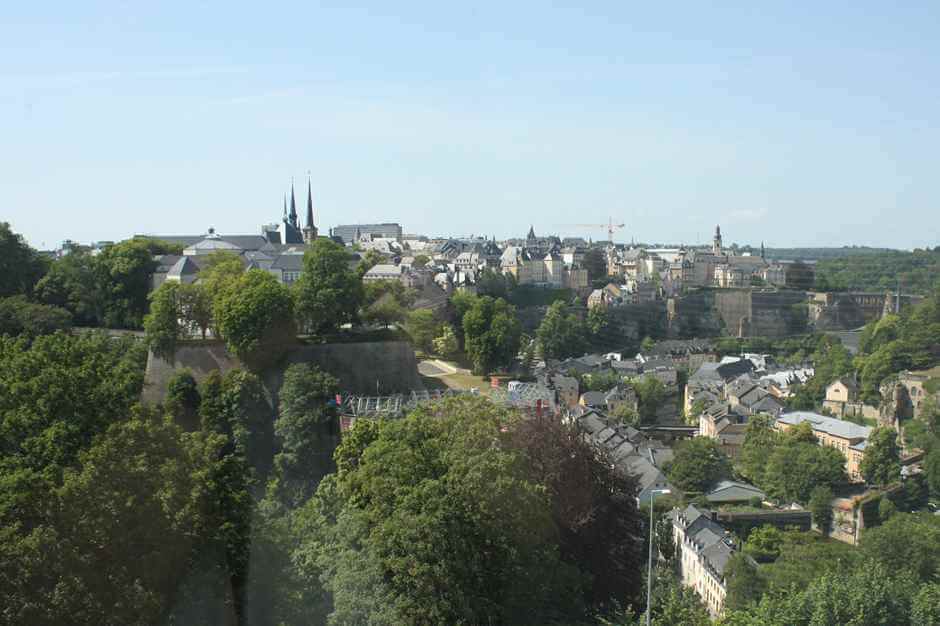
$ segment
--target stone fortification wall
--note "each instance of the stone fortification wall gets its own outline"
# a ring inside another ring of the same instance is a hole
[[[268,390],[275,396],[282,382],[284,368],[293,363],[312,363],[340,380],[340,389],[347,393],[375,395],[377,388],[382,395],[423,388],[412,346],[405,341],[330,344],[297,345],[288,352],[285,363],[263,373],[262,377]],[[213,371],[224,373],[242,366],[227,350],[222,342],[199,342],[180,346],[172,363],[149,354],[142,400],[147,403],[163,402],[167,383],[176,370],[189,368],[198,382]]]
[[[725,329],[725,334],[736,337],[748,336],[753,334],[749,331],[752,312],[751,307],[751,289],[721,289],[714,291],[714,303],[718,316],[721,320]]]

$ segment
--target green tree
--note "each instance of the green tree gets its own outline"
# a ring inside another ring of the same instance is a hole
[[[381,264],[386,262],[385,257],[380,253],[373,249],[369,249],[361,257],[360,261],[357,266],[356,273],[360,279],[371,269],[376,265]]]
[[[362,320],[367,323],[380,324],[386,328],[395,323],[400,322],[406,318],[406,311],[392,294],[385,294],[376,301],[370,304],[362,311],[361,316]]]
[[[508,366],[519,351],[521,336],[521,327],[515,315],[515,309],[503,300],[484,296],[476,299],[471,307],[463,316],[463,327],[465,339],[465,350],[473,365],[474,371],[481,374],[487,374],[496,368]]]
[[[344,438],[337,452],[338,472],[333,480],[322,481],[316,495],[302,509],[299,519],[311,529],[298,550],[315,555],[315,566],[333,597],[332,623],[544,623],[550,619],[567,621],[580,614],[580,579],[576,569],[560,560],[546,491],[526,478],[522,456],[495,442],[505,441],[508,413],[482,399],[466,399],[420,408],[404,419],[382,422],[363,450],[359,441]],[[351,456],[357,458],[354,466],[339,459]]]
[[[58,333],[33,339],[0,337],[0,444],[1,470],[29,467],[41,471],[49,478],[59,477],[63,469],[73,465],[79,453],[88,447],[92,440],[114,422],[126,419],[132,405],[138,401],[142,390],[146,351],[140,343],[132,339],[115,339],[98,332],[74,335]]]
[[[186,442],[176,426],[146,412],[112,424],[81,455],[81,464],[64,472],[61,487],[42,495],[44,514],[27,522],[30,527],[8,526],[0,539],[0,584],[4,591],[2,622],[28,624],[137,624],[158,622],[175,597],[180,573],[185,571],[203,524],[201,490],[205,456],[201,452],[202,442]]]
[[[693,492],[708,492],[718,481],[731,477],[731,465],[729,459],[720,449],[715,441],[701,436],[678,443],[675,447],[675,456],[668,470],[668,475],[671,482],[684,491]]]
[[[641,421],[639,413],[634,408],[629,406],[626,404],[620,404],[615,410],[611,412],[611,416],[624,425],[635,426],[641,425]]]
[[[433,340],[433,352],[445,358],[453,358],[459,350],[457,336],[454,332],[451,324],[444,324],[441,330],[441,334]]]
[[[363,287],[359,276],[349,268],[349,256],[343,247],[327,239],[317,239],[304,254],[303,271],[299,280],[295,285],[297,296],[297,310],[303,326],[311,334],[320,335],[336,331],[341,325],[355,321],[358,309],[363,299]]]
[[[543,356],[547,359],[561,359],[582,353],[586,347],[587,331],[585,324],[573,313],[568,313],[566,305],[562,302],[555,302],[549,308],[536,333]]]
[[[924,467],[926,478],[931,494],[935,497],[940,497],[940,446],[935,446],[927,456],[924,463]]]
[[[209,291],[203,283],[180,284],[177,295],[181,317],[186,335],[193,335],[198,331],[204,340],[213,323],[212,297]]]
[[[731,612],[721,623],[728,626],[812,626],[826,624],[888,624],[899,626],[910,624],[910,610],[914,588],[904,580],[892,577],[887,569],[875,566],[826,574],[814,580],[805,589],[797,589],[785,594],[765,594],[760,602],[742,611]]]
[[[233,252],[221,250],[210,253],[202,264],[202,268],[199,274],[199,283],[205,291],[209,300],[213,305],[237,280],[245,271],[245,262],[243,258]]]
[[[144,319],[144,326],[146,342],[151,351],[157,356],[173,362],[178,342],[182,337],[180,299],[179,295],[180,283],[173,281],[166,281],[159,288],[150,294],[150,311]]]
[[[431,260],[427,255],[419,254],[414,257],[412,267],[418,268],[422,268],[426,266]]]
[[[550,497],[553,522],[559,530],[558,544],[562,558],[588,576],[591,583],[584,591],[590,605],[599,606],[609,605],[612,599],[622,604],[636,600],[629,590],[640,589],[642,568],[647,550],[637,537],[646,535],[644,528],[648,516],[638,511],[633,495],[637,490],[635,478],[619,472],[610,459],[585,443],[578,431],[555,420],[542,421],[526,420],[516,424],[513,430],[513,447],[525,455],[528,480],[545,487]],[[655,535],[656,544],[663,558],[669,562],[673,556],[672,523],[665,515],[666,507],[660,509]],[[656,504],[665,504],[665,498]]]
[[[940,584],[935,584],[922,585],[913,601],[911,613],[911,623],[920,626],[940,626]]]
[[[587,323],[587,327],[591,335],[595,342],[603,341],[610,327],[609,315],[607,309],[603,307],[593,307],[588,312]]]
[[[280,394],[280,411],[275,426],[275,432],[280,443],[280,450],[274,459],[274,479],[269,486],[269,492],[286,507],[293,508],[305,502],[315,491],[321,479],[336,468],[331,458],[339,440],[339,429],[336,404],[334,398],[338,391],[339,380],[309,364],[299,363],[286,368]]]
[[[666,387],[661,381],[653,376],[645,376],[633,381],[632,385],[638,397],[638,411],[642,424],[651,424],[656,422],[658,412],[666,396]]]
[[[70,329],[72,320],[71,314],[63,308],[30,302],[24,295],[0,298],[0,335],[35,337],[41,335],[53,333],[57,331]]]
[[[651,338],[647,336],[642,340],[641,345],[641,350],[645,353],[649,353],[653,349],[655,345],[655,341]]]
[[[98,282],[95,257],[83,251],[74,250],[51,263],[47,273],[35,286],[35,295],[42,303],[67,309],[71,313],[76,324],[82,326],[92,326],[100,324],[104,315],[105,297],[101,292]]]
[[[433,351],[433,341],[439,334],[441,330],[441,324],[431,309],[418,309],[408,314],[405,329],[411,338],[414,345],[425,353],[429,353]]]
[[[198,412],[201,401],[198,386],[191,371],[187,369],[176,370],[168,382],[165,405],[167,410],[181,428],[190,432],[198,430],[200,425]]]
[[[12,231],[9,223],[0,221],[0,298],[10,296],[31,294],[36,284],[43,276],[47,270],[47,265],[43,258],[25,242],[22,236]]]
[[[762,480],[759,484],[770,496],[779,500],[807,503],[814,488],[822,486],[831,488],[845,482],[844,457],[837,449],[789,437],[789,432],[784,441],[773,448],[766,465]]]
[[[917,580],[923,582],[935,581],[940,572],[940,518],[926,513],[896,513],[877,527],[867,529],[862,535],[861,548],[863,555],[872,561],[880,563],[888,570],[897,573],[907,572]]]
[[[215,317],[219,332],[225,340],[228,347],[236,356],[251,367],[261,369],[279,360],[296,337],[296,328],[294,318],[294,301],[288,288],[280,284],[270,273],[260,270],[250,270],[237,278],[230,289],[223,292],[215,306]]]
[[[898,481],[900,477],[900,454],[896,439],[896,433],[892,428],[884,427],[874,428],[870,434],[865,447],[863,457],[859,464],[859,471],[869,484],[884,485]]]
[[[784,533],[775,527],[768,525],[764,525],[751,531],[744,546],[744,552],[756,561],[760,563],[773,562],[780,556],[781,549],[785,539]]]
[[[93,266],[97,280],[98,294],[104,299],[103,324],[115,328],[140,328],[148,308],[148,295],[151,290],[152,276],[157,264],[153,255],[167,252],[167,244],[144,238],[134,238],[104,248],[95,258]]]
[[[606,256],[603,250],[599,248],[591,248],[586,252],[582,261],[582,265],[588,270],[588,280],[592,282],[603,279],[607,277],[607,261]]]
[[[224,413],[229,423],[229,431],[236,450],[253,470],[252,481],[263,485],[271,469],[274,447],[273,411],[268,399],[268,395],[259,377],[254,373],[238,369],[233,369],[226,373],[222,381],[222,394],[220,400],[224,409]]]
[[[817,527],[823,535],[828,535],[833,518],[832,509],[833,492],[828,486],[822,485],[814,488],[811,492],[808,504],[808,507],[812,514],[812,518]]]
[[[757,565],[746,555],[739,552],[732,556],[725,567],[724,575],[727,587],[725,601],[725,608],[732,610],[738,610],[759,601],[765,590],[765,581],[760,577]]]

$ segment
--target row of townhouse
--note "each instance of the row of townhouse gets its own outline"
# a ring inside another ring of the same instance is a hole
[[[721,614],[727,592],[725,570],[735,548],[731,535],[718,523],[714,512],[697,508],[692,504],[683,509],[674,509],[670,514],[673,526],[673,533],[682,584],[691,588],[697,593],[713,618],[717,618]]]

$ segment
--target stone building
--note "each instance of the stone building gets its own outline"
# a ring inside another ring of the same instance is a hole
[[[774,428],[779,431],[784,432],[804,422],[809,423],[817,440],[820,444],[837,449],[846,459],[845,468],[850,480],[854,482],[859,482],[863,480],[859,468],[860,463],[863,457],[866,444],[872,429],[854,423],[809,412],[798,411],[783,414],[774,422]]]
[[[675,543],[682,584],[691,588],[697,593],[713,618],[719,617],[722,612],[727,591],[727,582],[725,576],[725,569],[735,551],[732,535],[717,521],[717,516],[711,511],[700,509],[690,504],[684,509],[674,509],[670,514],[673,525],[673,538]]]

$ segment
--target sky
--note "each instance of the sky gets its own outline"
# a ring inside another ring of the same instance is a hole
[[[940,3],[930,2],[652,3],[615,2],[565,3],[499,2],[472,6],[450,2],[299,3],[163,2],[22,2],[5,4],[0,25],[0,221],[7,221],[35,247],[52,248],[65,239],[87,242],[148,234],[251,234],[280,219],[284,194],[294,179],[300,198],[310,172],[319,227],[361,222],[400,222],[407,233],[522,237],[533,224],[537,233],[605,238],[608,218],[626,224],[614,239],[694,244],[706,242],[720,223],[726,245],[732,242],[772,247],[865,245],[909,248],[940,245]]]

